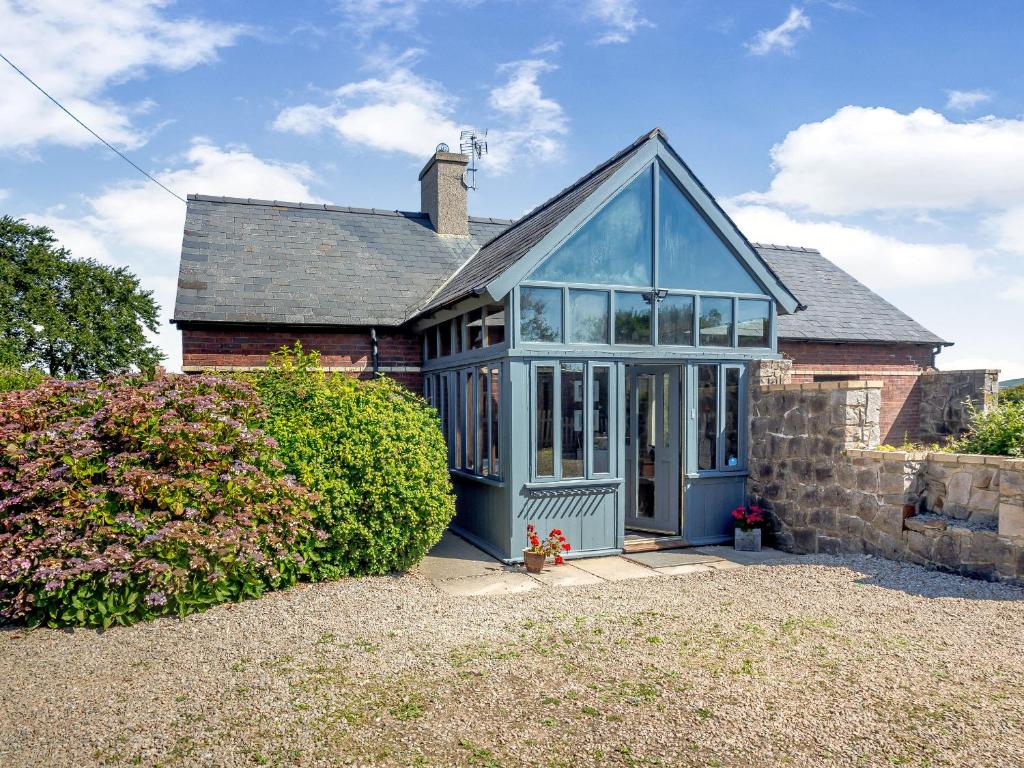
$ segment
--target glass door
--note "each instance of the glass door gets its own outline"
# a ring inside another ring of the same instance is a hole
[[[627,529],[664,534],[678,534],[680,530],[681,444],[680,421],[680,366],[634,366],[627,371],[626,416],[627,509],[624,523]]]

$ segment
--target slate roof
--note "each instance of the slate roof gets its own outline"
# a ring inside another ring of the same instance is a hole
[[[475,252],[511,223],[508,219],[470,218],[469,236],[436,235],[426,214],[309,204],[188,195],[174,322],[212,322],[355,326],[397,326],[408,320],[412,311]]]
[[[806,307],[803,311],[777,317],[778,337],[786,339],[861,342],[895,342],[946,345],[951,344],[925,328],[827,259],[816,249],[754,243],[754,247],[785,284]]]

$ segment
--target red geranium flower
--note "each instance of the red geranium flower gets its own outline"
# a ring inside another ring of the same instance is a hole
[[[556,555],[554,559],[554,563],[557,565],[560,565],[564,564],[564,558],[560,555]]]

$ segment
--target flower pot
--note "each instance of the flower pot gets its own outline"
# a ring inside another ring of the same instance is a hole
[[[528,573],[538,574],[542,572],[545,563],[546,557],[545,553],[532,552],[528,550],[524,550],[523,555],[526,567]]]
[[[917,514],[917,503],[903,503],[902,514],[904,520]]]
[[[736,527],[734,537],[734,549],[740,551],[761,551],[761,546],[762,532],[760,528],[754,528],[750,530],[744,530],[738,527]]]

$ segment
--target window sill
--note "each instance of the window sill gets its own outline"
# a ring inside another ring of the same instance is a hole
[[[504,487],[504,480],[493,477],[479,475],[456,469],[449,469],[450,475],[463,479],[477,482],[481,484],[496,487]]]
[[[745,468],[730,470],[712,470],[702,471],[695,473],[686,473],[685,478],[689,480],[694,479],[708,479],[723,478],[744,477],[749,475],[749,469]]]
[[[594,487],[619,485],[623,482],[622,478],[609,477],[607,478],[597,478],[587,479],[583,478],[567,479],[550,479],[525,483],[523,488],[532,489],[538,489],[549,488],[555,486],[564,487]]]

